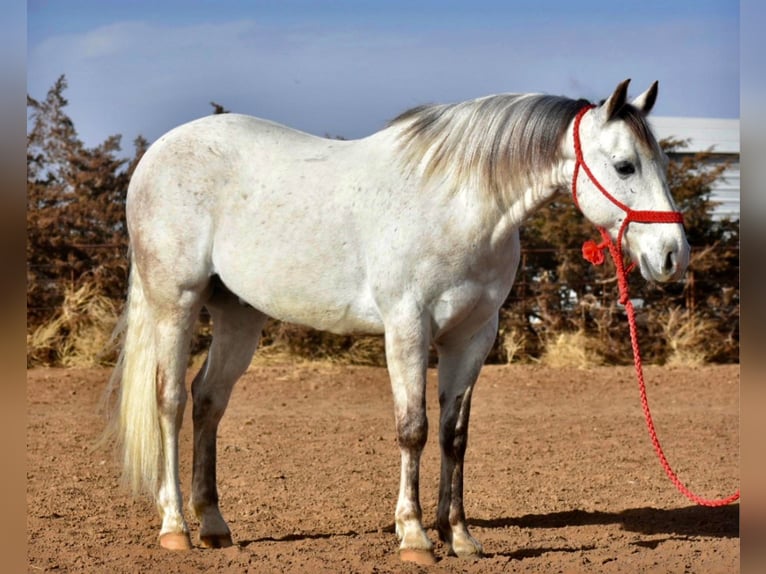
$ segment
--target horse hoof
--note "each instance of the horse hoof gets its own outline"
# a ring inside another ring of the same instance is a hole
[[[188,550],[192,549],[192,544],[188,533],[167,533],[162,535],[161,535],[159,539],[161,547],[170,550]]]
[[[436,564],[436,559],[433,551],[428,550],[410,549],[399,549],[399,557],[402,562],[411,562],[423,565],[432,565]]]
[[[225,548],[232,546],[233,544],[232,538],[230,534],[225,534],[221,535],[200,535],[200,545],[204,548],[212,549]]]

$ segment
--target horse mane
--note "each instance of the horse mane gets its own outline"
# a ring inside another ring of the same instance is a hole
[[[536,94],[502,94],[451,104],[424,105],[406,111],[391,121],[388,126],[401,129],[398,136],[405,165],[411,169],[419,168],[426,181],[436,180],[453,190],[473,186],[481,193],[487,193],[502,207],[508,206],[509,194],[521,193],[549,173],[558,161],[562,138],[579,110],[590,102],[556,96]]]

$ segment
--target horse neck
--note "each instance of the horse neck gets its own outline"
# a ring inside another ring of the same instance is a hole
[[[565,150],[561,160],[551,168],[550,172],[536,175],[528,187],[520,190],[508,190],[502,209],[497,209],[494,214],[490,215],[486,222],[492,230],[492,241],[495,242],[516,232],[524,222],[538,210],[559,195],[566,196],[569,192],[574,166],[574,154],[573,145],[571,150]]]
[[[576,157],[574,146],[574,120],[571,120],[561,139],[559,150],[557,154],[558,160],[543,172],[532,172],[527,175],[525,184],[514,188],[512,182],[508,182],[508,187],[502,190],[502,197],[497,203],[500,207],[494,215],[493,236],[499,236],[503,234],[513,233],[530,217],[539,209],[560,195],[565,196],[571,193],[572,179],[575,167]]]
[[[485,181],[479,176],[462,181],[460,186],[453,187],[454,183],[448,176],[443,180],[434,182],[423,176],[422,163],[414,167],[405,163],[403,173],[415,174],[416,187],[419,193],[437,193],[439,203],[456,201],[454,208],[461,213],[461,227],[472,237],[490,237],[493,243],[513,235],[526,219],[560,192],[568,193],[574,167],[573,122],[569,123],[558,154],[559,160],[544,173],[533,173],[514,182],[507,181],[505,187],[501,186],[491,192],[485,189]],[[368,138],[368,142],[374,142],[374,149],[385,149],[398,150],[390,157],[386,156],[381,163],[387,166],[401,162],[400,148],[401,126],[394,125]],[[385,141],[385,145],[378,147],[380,140]]]

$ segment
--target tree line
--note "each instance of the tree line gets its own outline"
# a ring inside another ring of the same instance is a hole
[[[132,158],[121,157],[121,135],[113,135],[95,147],[85,146],[66,110],[67,77],[61,75],[41,100],[28,95],[27,172],[27,321],[29,333],[52,320],[61,310],[68,292],[86,283],[121,309],[126,294],[128,241],[124,213],[126,192],[132,172],[149,144],[141,135],[134,140]],[[599,361],[613,365],[631,361],[630,347],[611,262],[596,268],[582,258],[579,248],[585,240],[598,238],[595,228],[573,206],[570,198],[560,197],[540,210],[521,229],[523,255],[515,284],[501,312],[500,334],[489,361],[540,360],[562,334],[580,334],[579,345],[589,346]],[[671,191],[684,215],[687,236],[692,247],[692,260],[685,280],[671,284],[646,283],[636,272],[630,278],[631,294],[639,302],[639,323],[645,360],[664,363],[679,344],[694,348],[708,362],[738,362],[739,350],[739,221],[715,220],[710,195],[714,182],[721,177],[727,165],[708,162],[713,152],[683,154],[686,141],[671,139],[659,142],[669,156],[668,179]],[[379,363],[383,361],[380,339],[344,337],[271,322],[264,336],[265,344],[279,344],[293,353],[310,358],[347,355],[358,362]],[[201,349],[208,342],[211,329],[204,321],[194,344]],[[55,352],[36,356],[32,363],[60,363]],[[214,113],[228,113],[222,105],[210,101]]]

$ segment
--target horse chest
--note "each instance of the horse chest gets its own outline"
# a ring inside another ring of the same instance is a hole
[[[471,332],[480,327],[497,314],[509,291],[513,280],[514,269],[503,270],[491,281],[481,281],[482,278],[473,277],[440,293],[432,302],[430,306],[433,328],[433,336],[437,338],[457,328],[461,330]]]

